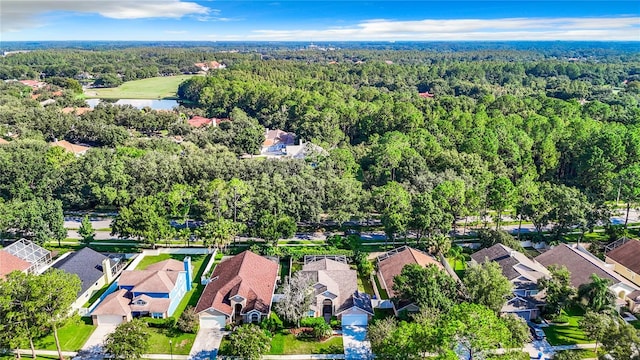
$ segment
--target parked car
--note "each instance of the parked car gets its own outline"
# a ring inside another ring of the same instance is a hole
[[[543,330],[539,328],[531,326],[530,325],[530,330],[532,337],[536,340],[543,340],[545,337],[546,336]]]

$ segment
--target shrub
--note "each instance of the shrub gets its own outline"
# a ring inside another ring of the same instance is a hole
[[[567,323],[569,322],[569,318],[565,315],[557,315],[559,316],[555,316],[552,321],[555,323],[562,324]]]
[[[333,316],[330,321],[330,324],[331,328],[336,329],[342,328],[341,327],[341,321],[336,318],[338,317]]]
[[[186,333],[197,333],[199,326],[199,319],[193,307],[189,307],[184,310],[177,322],[177,328]]]
[[[265,318],[260,324],[261,328],[267,330],[272,333],[274,333],[284,328],[282,321],[275,312],[271,312],[269,316],[270,317]]]
[[[169,329],[173,327],[176,323],[176,322],[175,318],[171,317],[162,319],[156,318],[146,317],[142,319],[147,323],[149,327],[165,329]]]
[[[301,319],[301,327],[308,327],[312,328],[313,337],[318,339],[324,338],[330,336],[332,332],[332,328],[325,322],[324,318],[318,317],[316,318],[309,317]]]

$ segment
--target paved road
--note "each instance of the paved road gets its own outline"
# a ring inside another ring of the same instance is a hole
[[[190,352],[189,359],[197,360],[214,359],[216,358],[222,339],[225,334],[225,332],[218,329],[200,329],[197,334]]]
[[[343,326],[342,328],[344,352],[346,360],[364,360],[373,359],[370,342],[366,340],[367,334],[367,326]]]

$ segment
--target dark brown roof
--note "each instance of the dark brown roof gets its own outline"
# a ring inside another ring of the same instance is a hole
[[[587,284],[591,282],[590,275],[595,274],[601,278],[605,278],[611,280],[613,285],[620,281],[600,266],[595,264],[599,262],[597,258],[588,259],[589,254],[581,254],[579,250],[574,249],[564,244],[561,244],[552,249],[545,252],[534,259],[546,267],[553,265],[565,266],[571,274],[571,285],[577,288],[583,284]]]
[[[621,246],[607,253],[606,256],[611,259],[635,273],[640,275],[640,241],[634,240],[630,240]]]
[[[388,257],[385,259],[378,262],[378,268],[387,286],[387,292],[390,297],[396,296],[393,290],[394,277],[401,274],[403,267],[409,264],[417,264],[423,267],[425,267],[430,264],[434,264],[443,270],[443,266],[435,259],[429,255],[415,249],[408,247],[406,249]]]
[[[246,304],[241,313],[245,313],[254,309],[264,313],[269,312],[278,272],[278,264],[272,261],[247,250],[217,265],[196,306],[196,312],[201,312],[211,308],[231,316],[232,310],[230,300],[234,295],[239,295],[246,299]]]

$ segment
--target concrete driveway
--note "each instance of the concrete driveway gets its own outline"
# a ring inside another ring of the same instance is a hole
[[[220,329],[200,329],[198,332],[193,344],[189,357],[191,359],[198,360],[211,359],[215,359],[217,356],[221,341],[223,337],[226,333]]]
[[[102,346],[108,335],[115,331],[117,325],[98,325],[89,338],[82,348],[82,352],[98,353],[102,352]]]
[[[367,326],[342,326],[343,342],[345,357],[346,360],[364,360],[373,359],[370,343],[367,339]]]

